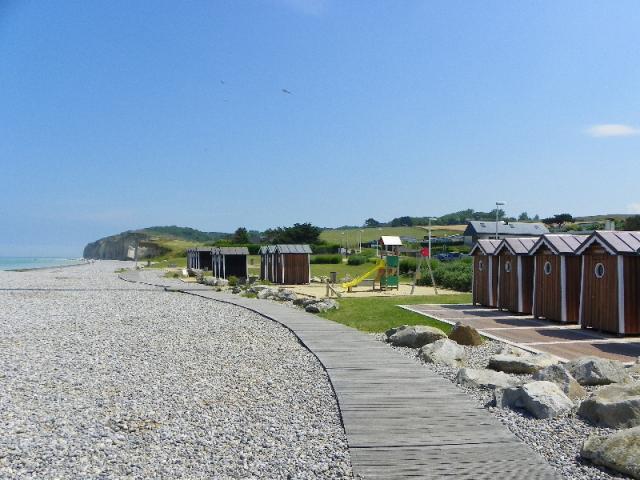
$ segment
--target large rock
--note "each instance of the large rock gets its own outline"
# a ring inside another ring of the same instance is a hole
[[[607,385],[613,383],[621,383],[631,381],[625,367],[621,362],[597,357],[581,357],[568,363],[567,368],[577,381],[582,385]]]
[[[403,325],[405,326],[398,327],[392,335],[388,337],[388,342],[395,346],[415,348],[419,348],[425,345],[447,337],[447,336],[443,331],[433,327],[420,325],[410,326]]]
[[[609,436],[591,435],[584,443],[581,450],[581,456],[589,460],[595,464],[603,466],[630,476],[636,479],[640,479],[640,427],[637,427],[620,431]]]
[[[281,301],[294,301],[298,298],[297,297],[296,293],[291,290],[287,289],[282,289],[278,291],[277,295],[277,299]]]
[[[277,294],[278,294],[277,290],[272,289],[268,288],[258,290],[257,295],[256,295],[258,299],[270,299],[277,298]]]
[[[602,388],[596,392],[589,398],[583,401],[579,407],[578,414],[595,424],[599,426],[613,428],[626,428],[640,426],[640,382],[634,382],[634,383],[622,385],[621,384],[611,385]]]
[[[305,311],[312,313],[319,313],[334,309],[339,309],[339,304],[335,300],[327,298],[323,299],[323,300],[308,304],[305,307]]]
[[[418,354],[421,359],[427,363],[445,364],[454,367],[460,367],[466,363],[466,355],[463,347],[448,339],[441,339],[426,345],[421,348]]]
[[[550,355],[546,354],[513,355],[507,354],[499,354],[490,358],[488,367],[495,370],[508,373],[523,374],[530,374],[554,364],[559,363],[558,359]]]
[[[477,346],[483,344],[483,339],[476,329],[472,327],[467,325],[463,325],[461,322],[457,322],[449,335],[449,339],[450,339],[456,342],[460,345],[473,346]]]
[[[482,369],[463,368],[458,371],[456,378],[456,383],[469,387],[476,388],[489,388],[493,389],[497,388],[501,389],[518,386],[522,383],[522,380],[502,372],[497,372],[492,370]]]
[[[555,383],[544,381],[533,381],[518,387],[504,389],[504,390],[495,390],[494,395],[496,406],[503,408],[517,408],[524,409],[536,418],[542,419],[547,418],[552,418],[560,414],[569,410],[573,407],[573,403]]]
[[[555,364],[538,371],[533,376],[533,380],[545,381],[549,381],[554,383],[559,386],[564,393],[570,398],[574,400],[581,397],[585,396],[586,392],[564,366],[560,364]]]

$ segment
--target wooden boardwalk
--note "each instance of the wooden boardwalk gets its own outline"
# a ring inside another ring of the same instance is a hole
[[[430,372],[411,359],[404,357],[365,333],[280,304],[215,292],[209,288],[158,277],[151,272],[133,272],[123,275],[123,279],[172,289],[249,309],[289,328],[318,359],[326,370],[335,392],[348,442],[354,474],[366,479],[399,479],[403,478],[446,479],[488,479],[495,480],[518,479],[555,479],[559,477],[549,465],[531,449],[520,441],[484,409],[479,407],[451,382]]]

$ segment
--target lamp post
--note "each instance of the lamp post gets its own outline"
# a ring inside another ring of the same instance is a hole
[[[502,201],[496,201],[496,218],[495,239],[497,240],[499,237],[498,230],[499,212],[500,208],[498,207],[506,205],[506,202]]]
[[[359,252],[361,255],[362,251],[362,236],[363,230],[359,230]]]
[[[346,250],[345,235],[345,231],[341,232],[342,238],[342,242],[343,253],[346,254]]]

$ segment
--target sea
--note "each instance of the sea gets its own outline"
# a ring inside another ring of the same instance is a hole
[[[83,263],[83,260],[78,258],[74,259],[57,257],[4,257],[0,256],[0,270],[12,270],[35,269],[64,266],[68,266]]]

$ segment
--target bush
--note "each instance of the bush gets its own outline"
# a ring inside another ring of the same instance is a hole
[[[311,246],[311,247],[314,254],[334,254],[339,253],[340,245],[336,244],[315,244]]]
[[[238,285],[239,281],[238,277],[233,275],[232,275],[227,278],[229,286],[234,287]]]
[[[400,260],[399,267],[399,271],[401,275],[404,274],[408,274],[408,272],[415,272],[417,267],[417,264],[416,259],[410,258],[403,258]]]
[[[432,266],[434,278],[437,286],[448,289],[459,291],[471,291],[472,283],[472,259],[469,257],[458,260],[446,262],[440,262],[436,260],[432,260]],[[421,277],[417,282],[418,285],[422,285],[431,286],[431,278],[426,264],[422,269]]]
[[[361,265],[367,262],[367,257],[358,255],[348,256],[348,264],[351,265]]]
[[[311,257],[311,264],[338,264],[342,263],[342,255],[316,255]]]

